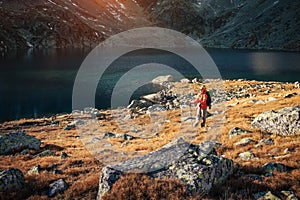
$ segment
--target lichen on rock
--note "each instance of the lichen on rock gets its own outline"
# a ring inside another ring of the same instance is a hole
[[[216,155],[214,148],[215,143],[212,141],[207,141],[198,145],[191,144],[181,139],[179,139],[165,146],[159,150],[143,156],[139,157],[114,165],[110,165],[103,168],[100,176],[98,196],[98,199],[101,199],[105,193],[109,191],[114,183],[122,176],[128,173],[141,172],[145,172],[149,177],[156,178],[167,178],[180,180],[186,187],[188,192],[191,193],[197,192],[202,194],[210,191],[212,187],[224,182],[233,171],[233,161]]]
[[[266,132],[284,136],[288,136],[300,134],[300,106],[296,106],[294,107],[290,107],[284,108],[280,110],[274,111],[273,110],[265,112],[257,116],[252,123],[252,127],[260,129],[262,132]]]

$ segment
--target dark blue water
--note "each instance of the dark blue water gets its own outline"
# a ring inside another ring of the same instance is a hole
[[[59,49],[57,50],[43,50],[20,51],[0,56],[0,121],[14,120],[16,119],[48,116],[59,113],[71,113],[73,84],[78,70],[85,57],[89,53],[90,49]],[[244,79],[267,80],[287,82],[299,81],[300,63],[300,52],[257,51],[247,50],[208,49],[210,55],[217,65],[223,79]],[[175,55],[169,54],[165,52],[147,51],[141,52],[133,52],[117,60],[101,79],[95,97],[97,108],[106,108],[110,106],[110,97],[112,89],[116,81],[129,69],[137,65],[154,62],[162,63],[171,67],[179,71],[187,78],[200,77],[185,60]],[[135,98],[153,88],[145,86],[140,89],[133,98]],[[159,73],[164,73],[163,68]]]

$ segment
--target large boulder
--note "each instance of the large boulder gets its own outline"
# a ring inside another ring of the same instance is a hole
[[[0,155],[6,155],[11,153],[20,152],[25,149],[29,149],[38,150],[40,149],[41,141],[32,136],[28,135],[23,131],[17,131],[19,132],[14,132],[2,135],[0,135]]]
[[[296,106],[294,107],[288,107],[280,110],[274,111],[273,110],[265,112],[257,116],[252,123],[252,128],[257,128],[264,132],[272,133],[284,136],[288,136],[293,135],[300,134],[300,106]]]
[[[162,84],[170,82],[174,81],[173,80],[173,76],[171,75],[167,75],[165,76],[159,76],[152,80],[152,83],[155,84]]]
[[[23,173],[18,169],[14,168],[11,168],[11,169],[0,171],[0,192],[11,192],[13,191],[18,192],[23,188],[25,184],[24,177]]]
[[[167,178],[180,180],[186,187],[190,193],[196,192],[203,193],[208,193],[211,189],[213,187],[223,183],[226,179],[233,171],[233,164],[232,160],[217,156],[213,147],[214,143],[209,141],[202,143],[199,145],[194,145],[179,139],[176,141],[165,146],[159,150],[143,156],[139,157],[114,165],[109,165],[103,168],[100,177],[99,184],[98,199],[102,199],[103,195],[111,189],[113,184],[122,176],[127,173],[136,172],[145,172],[149,177],[156,178]]]

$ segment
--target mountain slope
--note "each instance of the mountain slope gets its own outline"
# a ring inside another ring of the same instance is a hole
[[[271,49],[300,51],[300,15],[300,2],[289,0],[203,0],[119,0],[92,0],[88,1],[76,0],[47,0],[29,1],[12,0],[10,1],[0,1],[0,50],[23,48],[82,47],[86,46],[92,47],[112,35],[132,28],[148,26],[159,26],[174,29],[189,35],[207,47],[228,48]]]
[[[298,13],[300,13],[300,1],[285,1],[279,0],[275,1],[271,0],[187,0],[159,0],[155,5],[151,7],[152,15],[160,25],[175,29],[191,36],[195,39],[201,42],[204,46],[228,48],[280,49],[287,50],[300,50],[300,17]]]
[[[103,40],[107,37],[130,28],[144,26],[149,26],[150,22],[143,17],[142,9],[138,4],[133,1],[127,1],[123,4],[118,0],[112,0],[108,3],[104,1],[100,0],[83,1],[77,0],[50,0],[28,1],[24,2],[16,0],[5,2],[0,2],[0,18],[2,19],[0,23],[0,49],[4,50],[8,48],[26,48],[30,47],[39,48],[60,47],[93,46]]]

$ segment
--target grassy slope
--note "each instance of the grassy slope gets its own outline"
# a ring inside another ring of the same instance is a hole
[[[292,189],[300,197],[300,136],[287,137],[265,134],[251,128],[251,123],[255,116],[265,111],[280,109],[285,107],[299,105],[300,95],[285,99],[283,95],[293,92],[299,93],[299,89],[295,89],[292,84],[273,83],[274,89],[268,94],[264,94],[263,90],[250,92],[256,95],[255,99],[267,99],[272,96],[279,100],[271,101],[266,104],[253,104],[250,99],[245,98],[235,99],[227,103],[226,121],[219,138],[222,146],[217,149],[218,153],[232,159],[236,164],[234,173],[225,184],[203,197],[209,199],[236,199],[253,198],[250,194],[261,191],[271,190],[276,194],[282,190]],[[56,195],[57,199],[96,199],[98,184],[101,167],[101,163],[92,156],[85,148],[76,130],[64,130],[65,125],[72,120],[72,115],[62,115],[57,118],[59,124],[55,126],[47,124],[52,119],[23,120],[8,122],[0,124],[0,133],[6,133],[21,129],[34,136],[42,141],[41,150],[51,149],[58,155],[64,151],[70,156],[66,159],[50,156],[38,158],[33,158],[29,155],[21,156],[1,156],[0,163],[0,169],[6,169],[12,167],[19,168],[25,175],[27,186],[24,193],[12,194],[2,194],[2,198],[7,199],[12,198],[47,199],[47,187],[52,181],[64,178],[70,187],[62,194]],[[130,175],[120,179],[105,198],[110,199],[183,199],[188,198],[184,187],[177,180],[154,180],[142,175]],[[125,150],[132,151],[138,151],[142,150],[146,153],[154,150],[172,140],[178,127],[167,124],[159,136],[146,143],[138,139],[133,141],[131,145]],[[291,172],[275,172],[273,177],[264,177],[263,181],[254,180],[240,175],[240,172],[258,174],[262,172],[257,168],[270,161],[282,163],[293,168]],[[275,145],[266,145],[260,148],[255,148],[253,143],[245,146],[234,146],[234,143],[245,137],[249,137],[257,141],[271,137],[274,141]],[[251,81],[225,81],[226,90],[237,90],[245,85],[254,84],[259,84],[259,82]],[[252,131],[245,136],[239,136],[229,139],[228,132],[232,127],[238,127]],[[251,150],[258,159],[249,161],[243,161],[237,156],[240,152]],[[105,125],[107,131],[118,132],[117,128],[109,117],[107,110],[108,118],[100,122]],[[42,169],[40,175],[29,175],[25,173],[38,163]],[[194,143],[198,143],[205,139],[206,130],[199,128]],[[180,115],[178,111],[169,111],[170,123],[180,121]],[[57,169],[62,170],[64,174],[54,174],[46,169],[51,164],[58,164]],[[284,149],[289,147],[296,150],[289,155],[277,158],[283,155]],[[149,120],[147,116],[140,116],[137,121],[142,124]],[[124,141],[113,139],[111,143],[120,144]],[[197,199],[200,195],[193,195],[190,199]],[[285,89],[279,89],[281,84]],[[31,150],[31,154],[38,153]],[[191,86],[195,89],[199,86]],[[212,123],[210,118],[208,124]]]

